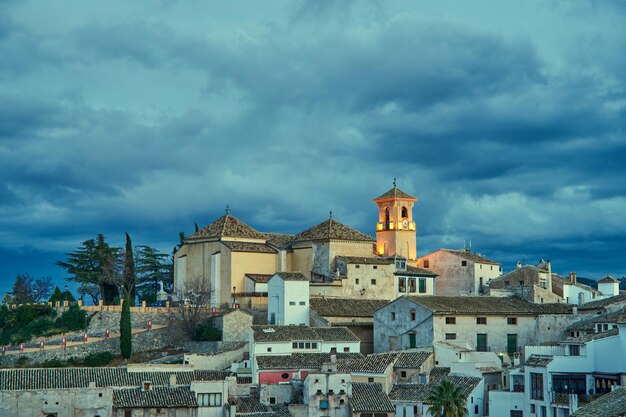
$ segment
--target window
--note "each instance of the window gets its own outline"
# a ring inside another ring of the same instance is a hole
[[[480,406],[476,405],[475,404],[474,411],[475,409],[474,414],[478,414],[479,412],[479,407]]]
[[[487,334],[477,334],[477,339],[476,350],[479,351],[484,352],[488,351],[487,336]]]
[[[306,349],[308,350],[313,349],[317,349],[318,348],[318,344],[319,343],[315,342],[294,341],[293,343],[292,341],[292,348],[295,349]]]
[[[539,373],[530,373],[531,381],[531,399],[539,400],[543,400],[544,397],[543,392],[543,375]]]
[[[423,267],[425,268],[429,268],[429,261],[430,260],[426,259],[423,262]]]
[[[132,417],[132,410],[124,410],[124,417]]]
[[[355,280],[356,285],[357,284],[359,284],[359,280],[357,277]]]
[[[391,320],[394,321],[396,317],[396,313],[395,312],[391,312]]]
[[[272,404],[276,404],[276,397],[270,397],[269,399],[269,403]]]
[[[319,407],[320,409],[324,409],[324,410],[329,408],[329,401],[327,400],[320,400]]]
[[[408,279],[409,285],[409,292],[411,293],[415,293],[416,291],[416,279],[414,278],[410,278]]]
[[[378,268],[375,264],[373,267],[373,269],[377,269]]]
[[[408,211],[406,207],[402,207],[401,212],[401,217],[404,218],[408,218]]]
[[[569,345],[569,355],[572,356],[580,356],[580,345]]]
[[[400,277],[398,282],[399,282],[398,288],[399,292],[403,293],[406,292],[406,278],[402,277]]]
[[[368,381],[369,383],[373,383],[374,382],[374,378],[372,377],[368,377]]]
[[[416,312],[415,310],[411,310],[410,313],[410,319],[413,321],[417,320],[416,319]]]
[[[289,379],[289,374],[287,373],[282,373],[281,376],[282,379]]]
[[[410,333],[408,334],[409,338],[409,348],[416,348],[416,333]]]
[[[517,325],[517,318],[515,317],[508,317],[507,320],[507,324],[510,325]]]
[[[586,380],[585,375],[581,374],[565,374],[563,375],[553,375],[552,380],[552,390],[557,393],[565,393],[582,394],[586,394]]]
[[[306,305],[306,302],[305,301],[301,301],[300,300],[299,305],[304,306]]]
[[[424,278],[419,278],[419,293],[426,293],[426,279]]]
[[[476,320],[476,324],[481,325],[486,325],[487,323],[487,318],[485,317],[477,317]]]
[[[207,393],[203,394],[197,394],[198,404],[201,407],[218,407],[222,406],[222,393]]]
[[[398,259],[400,260],[396,260],[396,269],[404,271],[405,269],[406,271],[406,261],[402,259]]]
[[[463,265],[461,266],[467,266],[467,261],[465,260],[463,260],[461,264]]]
[[[406,371],[401,371],[400,374],[401,378],[406,378],[407,374]]]
[[[523,411],[521,410],[510,410],[510,417],[523,417]]]
[[[506,280],[504,282],[504,286],[506,287],[510,286],[510,281]]]
[[[445,319],[445,323],[448,324],[456,324],[456,318],[454,317],[446,317]]]
[[[291,306],[295,306],[296,304],[296,302],[294,301],[290,301],[289,304]]]
[[[355,265],[355,268],[358,269],[360,268],[360,265],[356,264],[358,265]]]
[[[272,352],[272,348],[271,347],[267,347],[267,352]]]
[[[348,347],[344,347],[343,350],[343,352],[350,352],[350,348]]]
[[[536,412],[536,405],[531,403],[530,406],[530,412],[533,414],[537,413]]]
[[[376,285],[376,279],[371,279],[371,285]]]
[[[519,285],[523,287],[524,286],[524,282],[525,281],[521,280],[519,281]]]
[[[493,266],[490,266],[490,270],[493,270]]]
[[[445,340],[456,340],[456,333],[446,333],[445,336]]]

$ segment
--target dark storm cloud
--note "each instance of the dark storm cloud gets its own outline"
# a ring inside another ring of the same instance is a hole
[[[168,252],[176,242],[178,231],[192,232],[194,221],[203,226],[221,215],[229,203],[235,215],[260,230],[294,233],[326,219],[331,209],[335,218],[372,234],[376,213],[371,199],[389,188],[394,175],[402,188],[421,197],[414,214],[418,220],[420,254],[441,247],[461,247],[469,239],[477,249],[513,265],[520,256],[551,258],[565,268],[621,274],[626,228],[620,214],[625,207],[626,111],[622,54],[616,53],[626,36],[614,23],[622,12],[617,7],[591,3],[565,7],[558,2],[540,7],[551,18],[552,32],[546,32],[536,7],[502,20],[464,17],[461,3],[447,18],[433,5],[400,6],[381,2],[303,2],[262,6],[248,4],[245,13],[226,5],[167,2],[127,4],[122,2],[94,10],[77,1],[63,14],[36,1],[8,3],[0,17],[0,56],[0,88],[0,247],[62,253],[102,231],[115,242],[128,230],[136,242],[153,244]],[[492,6],[478,1],[471,12]],[[589,253],[578,256],[581,241]]]

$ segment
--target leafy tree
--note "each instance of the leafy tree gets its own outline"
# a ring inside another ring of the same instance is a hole
[[[132,354],[132,331],[130,307],[130,292],[125,288],[123,288],[123,300],[120,324],[120,344],[121,356],[126,359],[130,358]]]
[[[100,293],[105,304],[113,304],[119,296],[118,289],[116,282],[119,278],[119,257],[120,249],[109,245],[102,234],[98,234],[96,239],[91,239],[83,242],[81,246],[74,251],[67,254],[67,261],[59,261],[55,263],[65,269],[73,276],[66,278],[83,284],[91,284],[96,285],[100,288]]]
[[[160,288],[160,282],[164,282],[164,287],[166,291],[172,287],[172,275],[173,265],[169,262],[168,255],[160,252],[154,248],[145,245],[137,247],[135,260],[137,276],[137,289],[142,300],[146,300],[149,303],[156,301],[156,295]]]
[[[98,305],[101,293],[100,292],[100,288],[98,285],[89,283],[84,283],[79,286],[77,290],[81,297],[81,298],[86,295],[90,297],[93,305]]]
[[[82,309],[76,304],[72,304],[67,311],[64,312],[61,316],[56,319],[55,326],[62,330],[69,331],[77,331],[82,330],[86,328],[88,323],[87,315],[86,311]]]
[[[12,293],[12,303],[19,304],[23,304],[33,302],[31,290],[30,285],[31,278],[26,274],[18,274],[12,288],[11,295]]]
[[[54,291],[48,301],[53,303],[58,301],[62,302],[66,301],[73,302],[76,300],[68,289],[62,292],[59,288],[60,287],[56,286]]]
[[[430,405],[429,410],[433,417],[464,417],[468,416],[468,410],[466,406],[466,398],[463,394],[460,389],[456,388],[452,382],[444,379],[436,386],[432,389],[427,401]]]

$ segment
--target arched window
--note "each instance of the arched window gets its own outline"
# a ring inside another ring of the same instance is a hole
[[[384,222],[385,229],[389,229],[390,216],[389,209],[390,208],[386,207],[384,213],[385,217]]]
[[[401,212],[401,217],[404,218],[408,218],[408,211],[407,207],[404,207],[403,205]]]

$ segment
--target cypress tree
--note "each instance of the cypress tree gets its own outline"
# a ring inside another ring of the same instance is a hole
[[[124,259],[123,286],[128,292],[130,296],[131,305],[134,304],[135,298],[135,287],[136,281],[135,264],[132,245],[131,239],[128,233],[126,233],[125,260]]]
[[[129,359],[132,353],[132,328],[131,323],[130,300],[130,294],[126,288],[122,288],[124,300],[123,298],[121,317],[120,322],[120,344],[121,356],[126,359]]]

